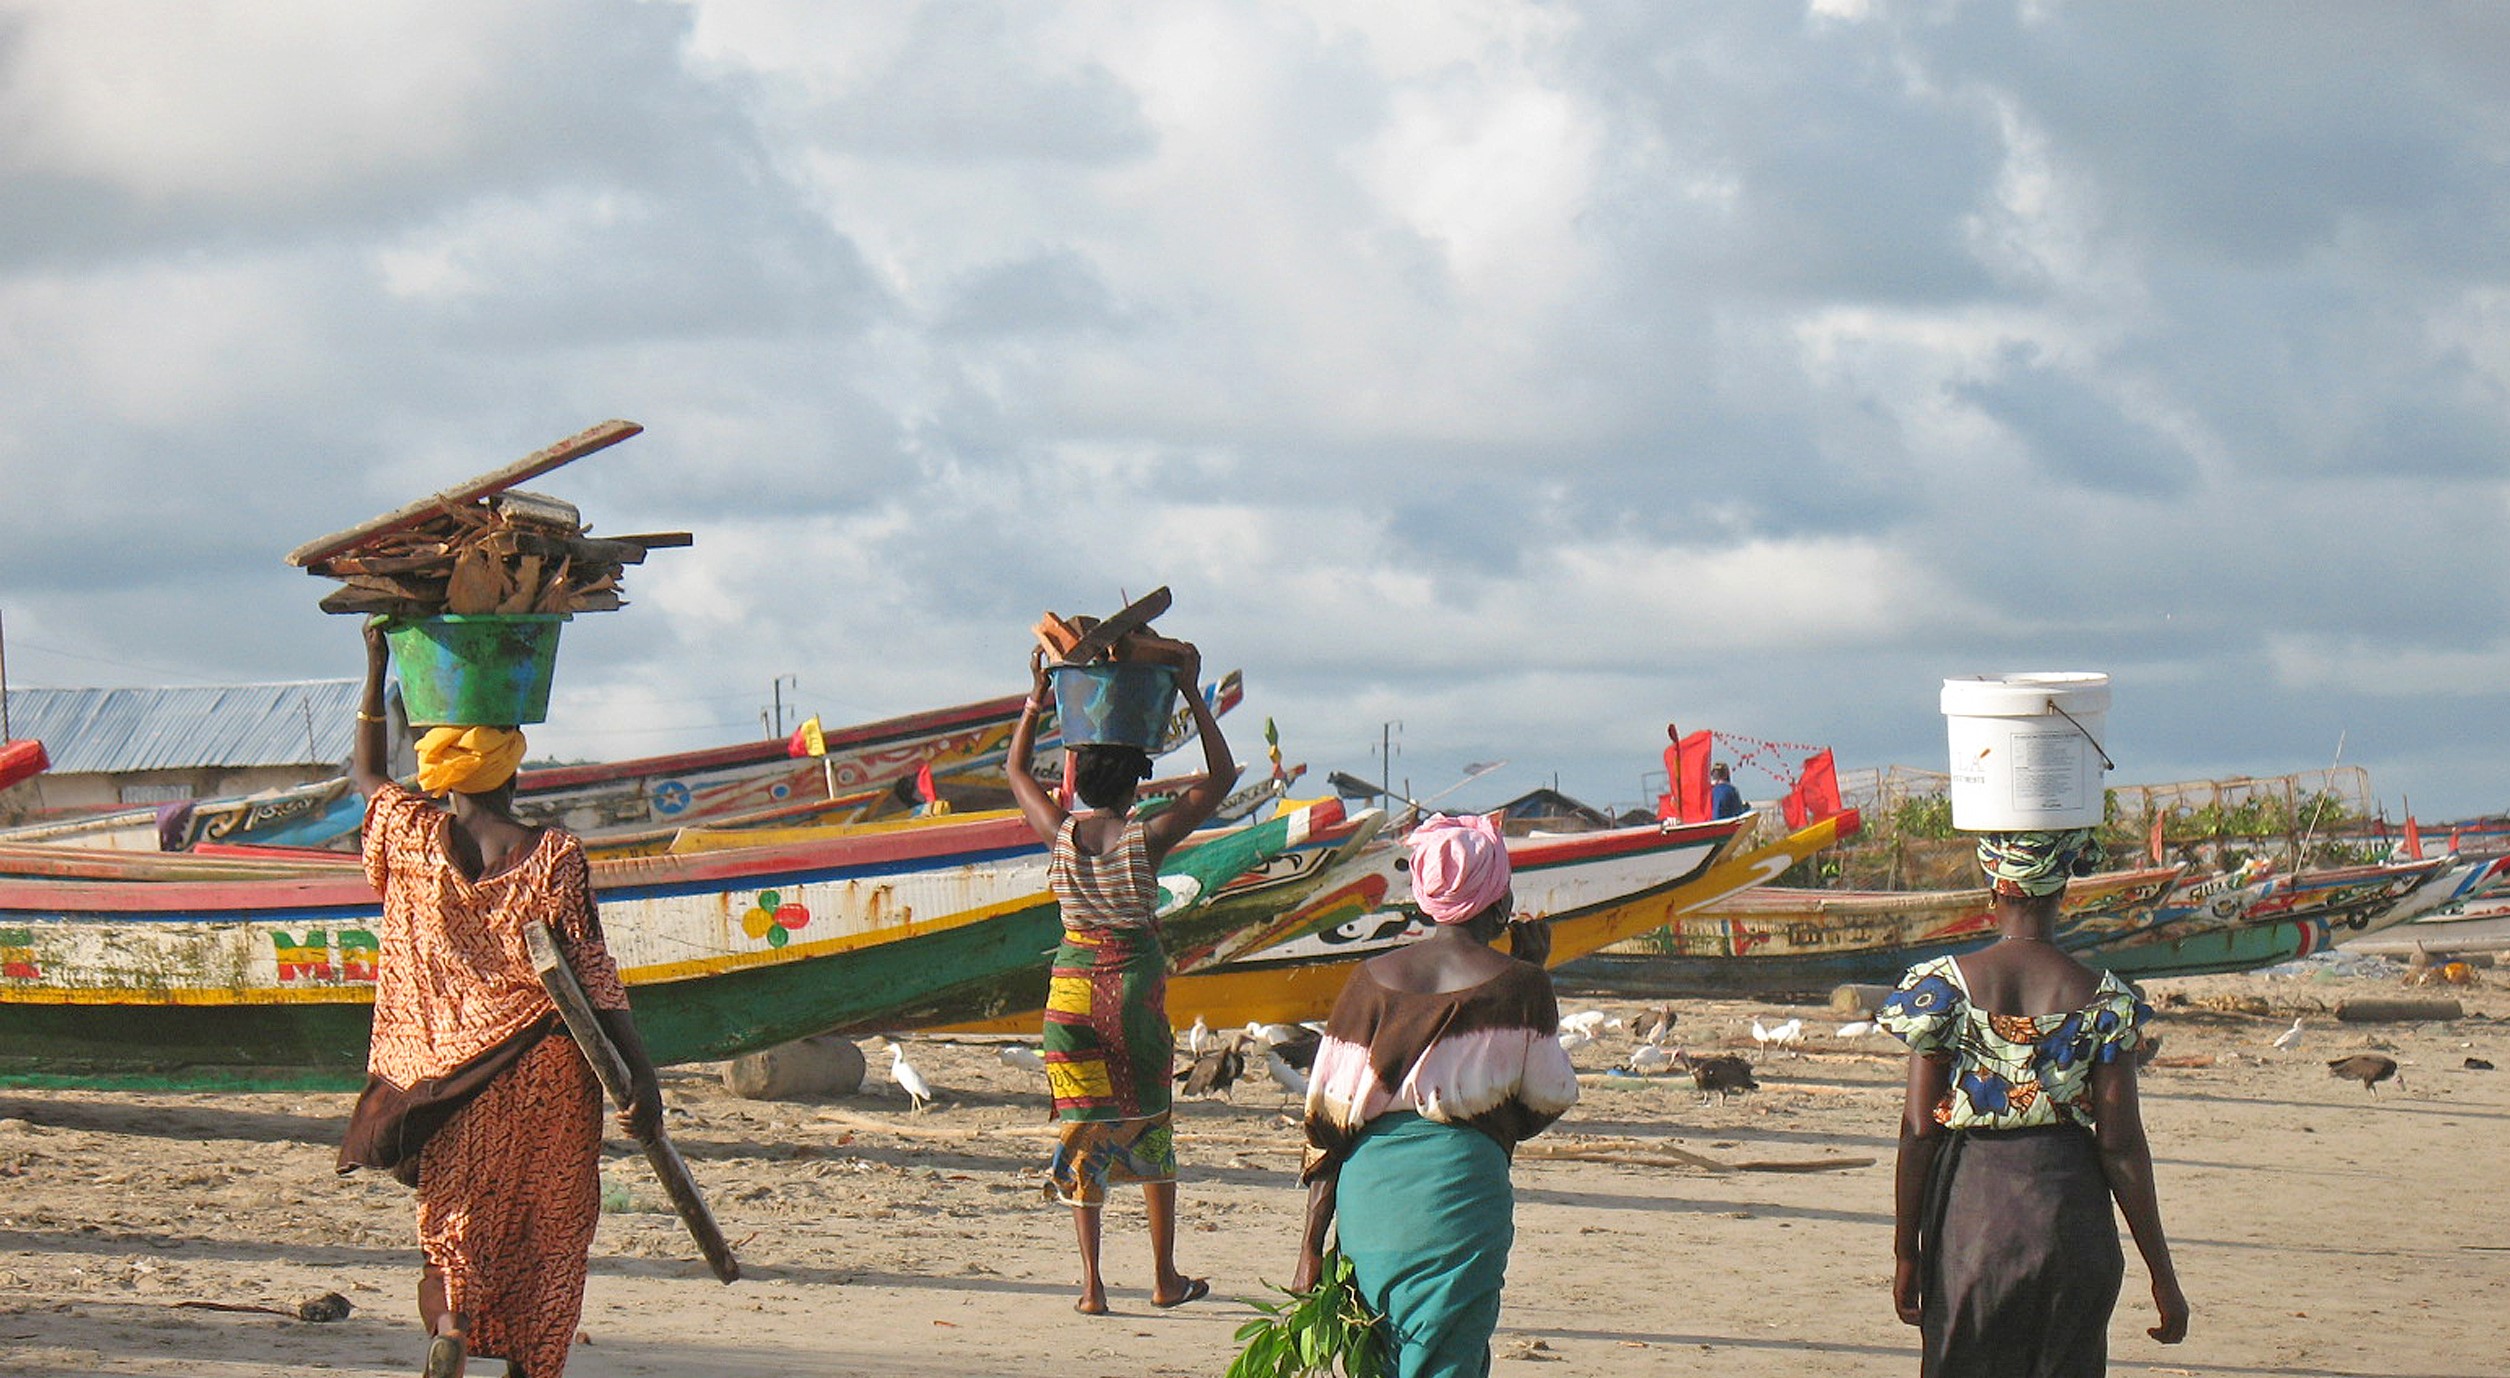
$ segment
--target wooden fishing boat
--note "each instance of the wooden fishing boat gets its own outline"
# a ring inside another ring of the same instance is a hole
[[[598,852],[607,833],[627,834],[612,851],[650,851],[675,828],[697,823],[773,826],[852,821],[886,798],[885,790],[931,764],[940,780],[997,769],[1025,696],[1015,695],[887,719],[825,733],[826,756],[795,756],[786,737],[613,762],[527,769],[517,776],[515,812],[529,822],[567,827]],[[36,843],[127,850],[186,850],[208,843],[341,847],[362,823],[363,800],[341,777],[265,794],[193,802],[161,828],[158,808],[124,809],[0,830],[0,843]],[[1243,701],[1242,675],[1232,670],[1204,692],[1216,716]],[[1191,719],[1171,723],[1169,750],[1187,739]],[[1042,753],[1059,743],[1049,719],[1039,743]]]
[[[2255,969],[2323,949],[2348,936],[2390,928],[2453,893],[2462,879],[2445,860],[2306,872],[2290,877],[2212,876],[2190,880],[2168,869],[2112,873],[2081,879],[2069,886],[2057,940],[2083,962],[2134,979]],[[1730,903],[1731,914],[1699,913],[1684,919],[1674,931],[1692,950],[1673,954],[1609,954],[1570,971],[1569,978],[1636,995],[1816,996],[1842,984],[1891,984],[1916,962],[1973,950],[1994,940],[1983,890],[1903,896],[1809,892],[1754,893]],[[1768,919],[1792,908],[1791,926],[1773,926]],[[1720,927],[1748,914],[1739,928]]]
[[[892,826],[803,844],[595,862],[592,875],[610,945],[630,986],[641,1029],[660,1064],[723,1058],[832,1029],[914,1026],[981,1014],[1012,974],[1042,969],[1061,928],[1045,879],[1045,851],[1015,814]],[[353,1087],[360,1080],[379,944],[372,927],[380,906],[361,873],[208,881],[0,880],[0,1084]],[[1180,927],[1233,879],[1282,850],[1340,822],[1338,804],[1323,804],[1254,826],[1197,835],[1168,859],[1161,878]]]
[[[1893,980],[1913,962],[1979,948],[1995,938],[1986,888],[1931,892],[1827,891],[1761,887],[1677,917],[1653,943],[1669,951],[1616,953],[1566,973],[1570,978],[1657,995],[1783,996],[1821,993],[1841,984]],[[2178,867],[2103,873],[2070,884],[2059,921],[2059,940],[2075,947],[2145,925],[2181,875]]]
[[[1857,830],[1859,816],[1850,811],[1736,856],[1723,857],[1747,819],[1509,840],[1518,914],[1545,920],[1554,940],[1549,965],[1556,966],[1666,923],[1686,910],[1773,880],[1797,862]],[[1210,1027],[1323,1019],[1359,961],[1424,935],[1429,926],[1407,907],[1409,885],[1392,863],[1402,853],[1391,848],[1360,860],[1307,903],[1303,917],[1322,924],[1312,934],[1259,950],[1248,958],[1171,978],[1166,996],[1170,1019],[1180,1026],[1200,1017]],[[1034,1033],[1040,1013],[1023,1011],[994,1020],[953,1026],[952,1033]]]

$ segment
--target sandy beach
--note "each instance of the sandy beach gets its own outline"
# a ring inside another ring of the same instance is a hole
[[[729,1288],[707,1276],[639,1158],[614,1142],[581,1337],[570,1375],[1204,1375],[1225,1368],[1249,1298],[1289,1272],[1299,1206],[1296,1126],[1269,1082],[1247,1082],[1231,1101],[1180,1103],[1185,1180],[1181,1264],[1213,1279],[1213,1298],[1169,1312],[1150,1307],[1138,1193],[1109,1211],[1110,1317],[1084,1318],[1069,1309],[1077,1273],[1068,1212],[1042,1198],[1043,1092],[986,1046],[911,1042],[911,1056],[940,1090],[941,1104],[915,1117],[878,1060],[858,1096],[784,1104],[734,1099],[709,1067],[666,1072],[672,1127],[749,1272]],[[2344,998],[2398,993],[2394,980],[2320,975],[2157,981],[2167,1058],[2212,1064],[2149,1069],[2144,1084],[2164,1209],[2196,1316],[2188,1344],[2164,1349],[2143,1337],[2152,1312],[2134,1253],[2111,1344],[2117,1374],[2477,1377],[2510,1369],[2498,1318],[2510,1310],[2510,1073],[2466,1069],[2470,1055],[2510,1067],[2510,991],[2454,989],[2469,1017],[2450,1023],[2339,1026],[2326,1012]],[[1902,1063],[1885,1037],[1840,1041],[1826,1009],[1683,1001],[1678,1043],[1750,1050],[1749,1018],[1800,1014],[1814,1033],[1801,1056],[1757,1057],[1762,1092],[1705,1104],[1686,1080],[1613,1077],[1614,1038],[1580,1050],[1585,1101],[1518,1163],[1518,1242],[1496,1349],[1501,1374],[1912,1374],[1916,1349],[1888,1308],[1890,1158]],[[378,1174],[336,1178],[332,1156],[351,1098],[332,1094],[183,1095],[0,1091],[0,1374],[410,1374],[420,1358],[410,1194]],[[2327,1075],[2326,1057],[2386,1049],[2406,1070],[2377,1096]],[[348,1297],[354,1312],[333,1324],[196,1303],[282,1309],[328,1291]],[[1563,1007],[1635,1014],[1638,1004],[1563,994]],[[2270,1047],[2297,1011],[2311,1022],[2298,1051]],[[2218,1012],[2233,996],[2263,999],[2269,1014]]]

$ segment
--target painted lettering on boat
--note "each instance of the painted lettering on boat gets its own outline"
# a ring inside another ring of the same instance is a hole
[[[32,947],[32,931],[26,928],[0,928],[0,978],[40,979],[41,971]]]
[[[270,930],[277,968],[277,979],[282,985],[305,982],[371,984],[376,980],[380,953],[379,938],[370,930],[354,928],[334,931],[319,929],[306,930],[298,937],[277,929]]]

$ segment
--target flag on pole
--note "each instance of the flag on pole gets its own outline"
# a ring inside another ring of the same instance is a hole
[[[806,719],[794,732],[788,740],[788,753],[790,757],[824,757],[827,753],[825,740],[819,717],[814,715]]]

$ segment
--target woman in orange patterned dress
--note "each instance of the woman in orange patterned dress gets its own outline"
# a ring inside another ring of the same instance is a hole
[[[368,662],[350,775],[366,798],[365,868],[385,900],[368,1076],[341,1152],[341,1168],[382,1167],[418,1190],[418,1230],[425,1262],[417,1298],[429,1334],[425,1378],[459,1378],[470,1353],[505,1358],[510,1376],[560,1378],[580,1315],[589,1248],[598,1218],[601,1091],[530,963],[522,929],[533,920],[548,922],[633,1073],[634,1103],[617,1117],[622,1131],[640,1137],[660,1123],[657,1077],[628,1011],[625,989],[602,937],[581,844],[564,830],[528,826],[512,817],[513,776],[523,753],[522,734],[505,728],[435,728],[420,743],[419,795],[387,776],[382,683],[388,655],[378,628],[368,627]]]

